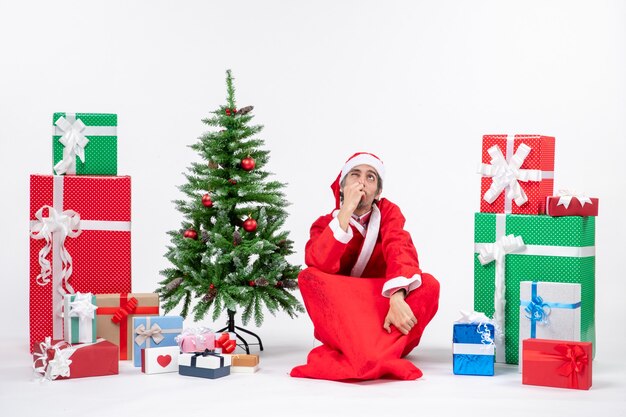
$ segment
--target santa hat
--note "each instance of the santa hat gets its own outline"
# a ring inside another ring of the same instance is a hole
[[[351,156],[345,163],[340,173],[336,179],[331,185],[331,187],[336,203],[336,208],[340,209],[340,183],[349,172],[356,166],[364,164],[368,165],[374,168],[378,174],[381,180],[384,180],[385,170],[382,160],[380,158],[373,154],[365,152],[358,152]]]

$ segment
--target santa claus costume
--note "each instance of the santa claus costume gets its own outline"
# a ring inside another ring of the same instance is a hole
[[[439,284],[434,277],[420,270],[416,251],[410,235],[404,228],[405,219],[398,206],[384,198],[374,203],[371,211],[359,218],[353,214],[347,231],[341,229],[337,216],[340,205],[340,182],[354,167],[364,164],[374,168],[382,181],[385,171],[381,160],[373,154],[360,152],[350,157],[331,187],[335,196],[336,210],[318,219],[312,225],[305,252],[305,261],[308,267],[299,274],[298,281],[305,306],[315,328],[315,336],[322,344],[309,353],[306,364],[293,368],[290,376],[342,381],[367,380],[380,378],[410,380],[420,378],[423,374],[411,361],[404,359],[418,344],[425,328],[438,310]],[[403,288],[407,295],[405,299],[417,319],[417,323],[406,336],[393,326],[390,334],[382,326],[389,309],[389,295]]]

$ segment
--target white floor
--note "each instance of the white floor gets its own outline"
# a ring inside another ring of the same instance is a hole
[[[313,344],[311,339],[298,337],[295,342],[287,335],[271,335],[265,335],[260,371],[255,374],[234,374],[218,380],[209,380],[180,376],[176,374],[144,375],[128,362],[121,363],[119,376],[89,378],[41,383],[34,378],[25,340],[3,339],[0,343],[0,402],[3,416],[23,415],[29,416],[137,416],[175,415],[180,416],[281,416],[324,415],[387,416],[405,412],[410,416],[452,414],[463,416],[569,416],[626,416],[626,364],[617,354],[600,356],[593,362],[593,386],[590,391],[584,391],[528,386],[523,385],[516,366],[497,365],[495,377],[456,376],[452,374],[450,345],[442,346],[426,345],[418,347],[409,357],[424,371],[424,377],[416,381],[377,381],[358,383],[342,383],[291,378],[288,373],[293,366],[304,362],[307,353]]]

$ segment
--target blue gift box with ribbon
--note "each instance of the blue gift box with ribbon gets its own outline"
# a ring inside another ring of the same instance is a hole
[[[495,345],[493,339],[495,332],[494,324],[482,322],[479,323],[455,323],[453,329],[453,372],[457,375],[475,375],[494,376],[495,351]]]
[[[183,318],[180,316],[139,316],[133,318],[133,362],[135,367],[141,367],[141,350],[146,348],[172,346],[177,346],[176,337],[183,331]]]
[[[577,341],[581,341],[581,284],[573,283],[566,283],[522,281],[520,285],[519,341],[520,345],[519,364],[522,364],[522,340],[529,338]]]

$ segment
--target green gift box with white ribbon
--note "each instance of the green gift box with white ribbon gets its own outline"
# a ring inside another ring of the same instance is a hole
[[[75,294],[64,294],[64,341],[71,343],[94,343],[96,340],[96,316],[95,312],[97,308],[96,301],[96,296],[90,293],[86,293],[82,294],[79,292]]]
[[[595,217],[566,216],[562,217],[482,213],[475,213],[474,309],[494,318],[496,330],[496,361],[517,364],[519,352],[520,281],[537,281],[581,284],[581,340],[593,343],[595,352]]]
[[[117,175],[117,114],[91,113],[53,113],[53,170],[56,175],[74,174],[79,175]]]

